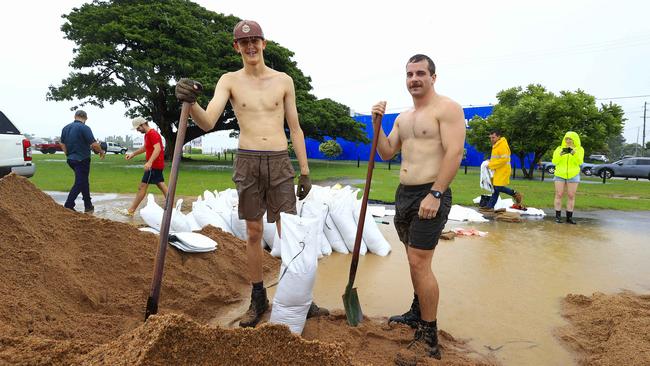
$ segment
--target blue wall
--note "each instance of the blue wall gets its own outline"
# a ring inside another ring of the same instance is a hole
[[[343,152],[336,160],[358,160],[367,161],[370,153],[371,144],[365,144],[350,142],[341,138],[335,140],[341,145]],[[461,164],[471,166],[479,166],[485,158],[483,153],[479,152],[471,145],[466,142],[465,147],[467,151],[466,160]],[[472,107],[464,108],[464,113],[466,121],[470,120],[475,116],[485,118],[492,113],[493,106],[484,106],[480,107]],[[306,142],[307,156],[311,159],[327,159],[318,149],[320,143],[316,140],[307,137]],[[373,133],[372,128],[371,116],[367,115],[355,116],[354,119],[364,124],[367,135],[370,139]],[[382,122],[382,126],[387,135],[392,129],[395,120],[398,114],[385,114]],[[519,168],[520,166],[518,157],[512,156],[512,160],[514,167]],[[376,153],[375,161],[383,161]],[[326,138],[327,141],[332,138]]]

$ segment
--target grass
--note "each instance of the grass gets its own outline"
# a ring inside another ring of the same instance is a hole
[[[577,192],[576,209],[650,210],[650,183],[647,179],[633,180],[613,179],[602,185],[602,179],[583,176]],[[232,162],[229,158],[219,160],[212,156],[204,155],[193,155],[181,163],[177,187],[177,195],[194,196],[201,194],[205,189],[220,190],[234,187],[232,180]],[[90,181],[92,192],[135,193],[143,173],[142,168],[144,157],[140,155],[131,161],[126,161],[123,155],[110,154],[103,161],[96,156],[92,157]],[[33,159],[37,167],[35,176],[30,179],[40,189],[48,191],[68,191],[73,182],[73,171],[68,167],[63,154],[45,155],[34,153]],[[351,182],[356,186],[362,188],[364,184],[367,170],[367,163],[361,162],[359,168],[355,161],[328,161],[312,160],[310,166],[312,181],[317,184],[331,185],[337,182],[345,184]],[[552,179],[547,175],[545,181],[533,180],[513,179],[509,186],[524,193],[526,205],[541,208],[553,208],[554,189]],[[399,181],[399,165],[392,164],[390,171],[387,163],[377,163],[374,171],[370,199],[393,202],[395,189]],[[462,166],[452,184],[454,204],[473,205],[472,200],[480,194],[486,194],[479,188],[479,170],[475,167],[468,168],[466,173]],[[171,164],[167,163],[164,175],[168,181]]]

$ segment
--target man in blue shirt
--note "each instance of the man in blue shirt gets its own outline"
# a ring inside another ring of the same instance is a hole
[[[63,128],[61,135],[61,142],[62,148],[67,157],[67,163],[74,172],[75,176],[75,181],[63,206],[74,211],[75,201],[80,192],[84,202],[84,212],[94,212],[94,207],[91,201],[89,185],[90,157],[90,149],[100,154],[101,159],[105,157],[105,152],[96,141],[90,128],[85,125],[87,118],[87,113],[82,110],[77,110],[74,116],[75,120]]]

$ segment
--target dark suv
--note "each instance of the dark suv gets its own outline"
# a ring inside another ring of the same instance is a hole
[[[629,158],[626,158],[610,164],[605,164],[599,165],[593,168],[592,169],[593,174],[608,179],[614,177],[639,178],[645,178],[650,179],[650,157],[633,157]]]

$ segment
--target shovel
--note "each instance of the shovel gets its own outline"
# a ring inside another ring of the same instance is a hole
[[[378,141],[378,136],[381,126],[381,116],[373,115],[374,134],[368,164],[367,175],[361,207],[350,269],[349,280],[344,293],[342,297],[347,320],[348,324],[352,326],[357,326],[361,321],[363,317],[362,311],[359,300],[357,289],[353,287],[358,265],[360,248],[365,220],[368,199],[374,164],[375,155]]]
[[[157,251],[153,276],[150,294],[147,300],[145,315],[145,322],[150,315],[157,314],[159,298],[162,280],[166,251],[169,239],[169,232],[178,173],[181,157],[181,153],[184,142],[191,103],[183,102],[181,112],[177,133],[169,181],[168,189],[163,216],[160,229],[160,243]]]

